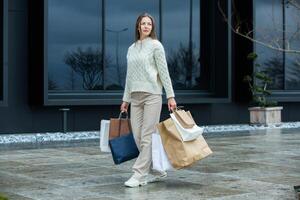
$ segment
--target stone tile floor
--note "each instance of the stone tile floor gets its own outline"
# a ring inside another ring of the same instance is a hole
[[[125,200],[129,199],[138,200],[150,199],[191,200],[195,199],[218,200],[292,200],[296,199],[293,186],[300,185],[300,129],[270,129],[261,131],[235,133],[230,136],[222,136],[215,134],[206,136],[208,143],[214,152],[211,156],[186,169],[177,171],[170,171],[166,180],[162,182],[149,184],[139,188],[127,188],[122,185],[131,175],[132,160],[117,167],[113,163],[110,154],[100,153],[98,145],[82,146],[60,147],[32,149],[0,150],[0,192],[12,200],[116,200]]]

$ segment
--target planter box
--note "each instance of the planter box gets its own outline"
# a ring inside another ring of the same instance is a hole
[[[271,124],[280,124],[281,122],[281,109],[282,111],[283,107],[265,107],[267,108],[261,107],[251,107],[247,109],[250,111],[250,124],[262,124],[266,125]]]

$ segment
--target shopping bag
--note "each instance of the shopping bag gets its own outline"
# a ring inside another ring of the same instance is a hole
[[[112,139],[109,140],[109,144],[114,162],[116,164],[120,164],[126,161],[128,161],[135,158],[139,155],[139,151],[136,145],[132,132],[129,133],[125,135],[121,135],[120,137],[116,137]]]
[[[193,128],[196,124],[194,120],[189,111],[186,112],[186,111],[179,108],[177,108],[173,111],[174,115],[183,128]]]
[[[188,128],[188,129],[181,126],[181,125],[178,121],[174,114],[175,113],[171,113],[170,115],[175,125],[175,126],[183,141],[191,141],[196,139],[201,135],[202,135],[204,129],[196,125],[195,124],[192,128]]]
[[[121,112],[118,119],[111,119],[110,121],[110,130],[109,132],[110,136],[109,141],[109,146],[111,150],[112,156],[115,164],[120,164],[124,162],[135,158],[139,155],[139,151],[136,145],[131,129],[130,120],[128,119],[128,115],[125,111],[126,117],[125,121],[120,116],[124,113],[122,112]],[[123,124],[123,128],[122,130],[122,126]],[[113,129],[112,131],[111,129],[112,127]]]
[[[101,120],[100,127],[100,150],[103,152],[110,152],[109,143],[109,132],[110,120]]]
[[[159,123],[157,126],[162,140],[163,146],[166,152],[168,158],[170,162],[175,169],[180,169],[191,165],[195,163],[195,162],[204,158],[213,153],[212,152],[202,135],[200,135],[197,139],[190,141],[184,142],[181,138],[180,134],[178,132],[172,119],[171,118]]]
[[[154,170],[162,172],[165,171],[174,169],[170,163],[167,156],[162,144],[161,137],[158,133],[154,133],[156,134],[152,134],[152,167]]]
[[[112,118],[110,119],[109,134],[109,139],[116,138],[114,137],[119,137],[120,135],[127,134],[130,132],[131,128],[130,119],[128,117],[128,113],[126,112],[120,112],[119,117],[117,118]],[[123,116],[124,115],[127,117],[123,118]]]

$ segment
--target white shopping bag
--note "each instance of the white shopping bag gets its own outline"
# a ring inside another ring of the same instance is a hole
[[[161,137],[159,134],[155,133],[156,134],[152,134],[152,161],[153,165],[152,167],[154,170],[164,172],[162,171],[172,170],[174,169],[170,163],[168,159],[165,151],[162,144]]]
[[[174,114],[172,112],[170,115],[175,125],[177,130],[180,134],[181,137],[183,141],[191,141],[197,139],[203,132],[203,128],[200,127],[196,125],[193,126],[195,127],[189,128],[183,128],[176,118]]]
[[[110,151],[109,142],[109,130],[110,120],[101,120],[100,129],[100,150],[103,152],[112,152]]]

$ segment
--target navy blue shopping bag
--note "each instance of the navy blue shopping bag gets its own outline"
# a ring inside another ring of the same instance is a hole
[[[139,155],[139,151],[137,147],[132,133],[128,133],[128,134],[117,137],[110,140],[109,141],[109,145],[111,149],[112,156],[115,164],[120,164],[126,161],[128,161],[135,158]]]
[[[126,161],[128,161],[135,158],[139,155],[139,151],[137,147],[131,130],[131,126],[129,126],[130,128],[128,134],[121,133],[121,120],[119,115],[118,123],[114,123],[119,127],[115,127],[118,131],[118,136],[109,140],[109,144],[114,162],[116,164],[120,164]],[[127,111],[125,114],[126,114],[128,118],[128,114]],[[120,115],[122,114],[121,112]]]

